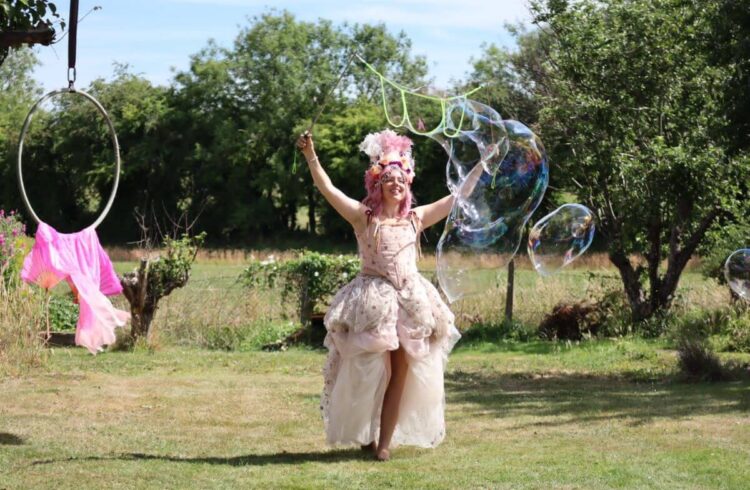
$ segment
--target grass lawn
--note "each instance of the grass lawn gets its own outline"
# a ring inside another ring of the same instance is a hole
[[[446,375],[448,436],[436,450],[399,448],[389,463],[377,463],[357,450],[326,448],[318,406],[324,352],[299,349],[280,353],[250,352],[220,352],[170,346],[156,351],[114,352],[92,357],[80,349],[56,349],[42,369],[21,377],[0,379],[0,489],[23,488],[459,488],[747,488],[750,476],[750,381],[685,384],[674,379],[675,356],[658,342],[623,340],[574,344],[531,342],[456,349]]]

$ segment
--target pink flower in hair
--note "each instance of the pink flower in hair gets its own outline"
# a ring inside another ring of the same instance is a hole
[[[391,130],[387,129],[376,133],[368,134],[360,146],[360,150],[368,155],[373,166],[377,164],[384,168],[391,164],[395,164],[402,168],[409,176],[412,181],[414,170],[414,162],[411,153],[411,149],[413,142],[408,137],[399,135]]]

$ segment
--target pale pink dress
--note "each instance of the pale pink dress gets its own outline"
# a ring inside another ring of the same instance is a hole
[[[114,308],[107,296],[122,293],[122,287],[109,258],[101,246],[95,230],[91,227],[72,234],[62,234],[47,224],[40,223],[35,236],[35,243],[30,253],[25,258],[21,276],[24,281],[49,289],[62,280],[67,280],[77,295],[80,308],[75,337],[76,344],[85,347],[93,354],[101,350],[103,346],[114,343],[116,327],[125,325],[130,316],[128,312]]]
[[[413,212],[408,219],[388,222],[372,219],[365,233],[357,236],[362,268],[360,274],[336,294],[324,320],[328,332],[324,342],[329,351],[324,371],[324,387],[321,404],[328,444],[365,444],[378,440],[381,408],[390,373],[390,351],[403,347],[407,355],[409,367],[397,423],[391,446],[404,445],[436,447],[445,436],[444,412],[445,404],[443,374],[448,355],[460,336],[454,325],[454,317],[434,286],[417,271],[417,263],[420,223]]]

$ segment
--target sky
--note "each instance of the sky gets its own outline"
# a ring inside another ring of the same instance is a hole
[[[449,87],[451,80],[463,79],[470,70],[470,58],[481,56],[483,43],[514,48],[515,41],[505,28],[505,24],[530,23],[526,0],[400,0],[388,1],[278,0],[274,2],[266,0],[79,0],[79,19],[96,6],[103,7],[92,12],[78,24],[76,87],[84,88],[95,78],[111,78],[115,62],[128,64],[131,72],[139,74],[155,84],[168,85],[175,72],[188,69],[190,55],[197,53],[212,39],[221,46],[230,47],[241,28],[250,25],[251,18],[273,9],[290,11],[298,20],[313,21],[327,19],[335,23],[384,23],[391,33],[402,31],[412,40],[412,54],[425,56],[436,87]],[[46,91],[67,86],[67,36],[58,45],[34,48],[42,65],[35,70],[34,77]],[[63,17],[68,18],[69,0],[53,0]]]

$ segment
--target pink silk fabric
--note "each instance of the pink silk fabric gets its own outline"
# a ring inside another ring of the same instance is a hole
[[[40,223],[35,236],[35,243],[32,250],[25,258],[21,276],[24,281],[36,284],[46,289],[51,288],[62,280],[67,280],[77,295],[80,308],[75,340],[77,345],[85,347],[94,355],[104,346],[115,342],[115,327],[124,326],[130,317],[130,313],[114,308],[107,296],[122,293],[122,287],[109,258],[99,242],[95,229],[89,228],[73,234],[60,233],[45,223]]]

